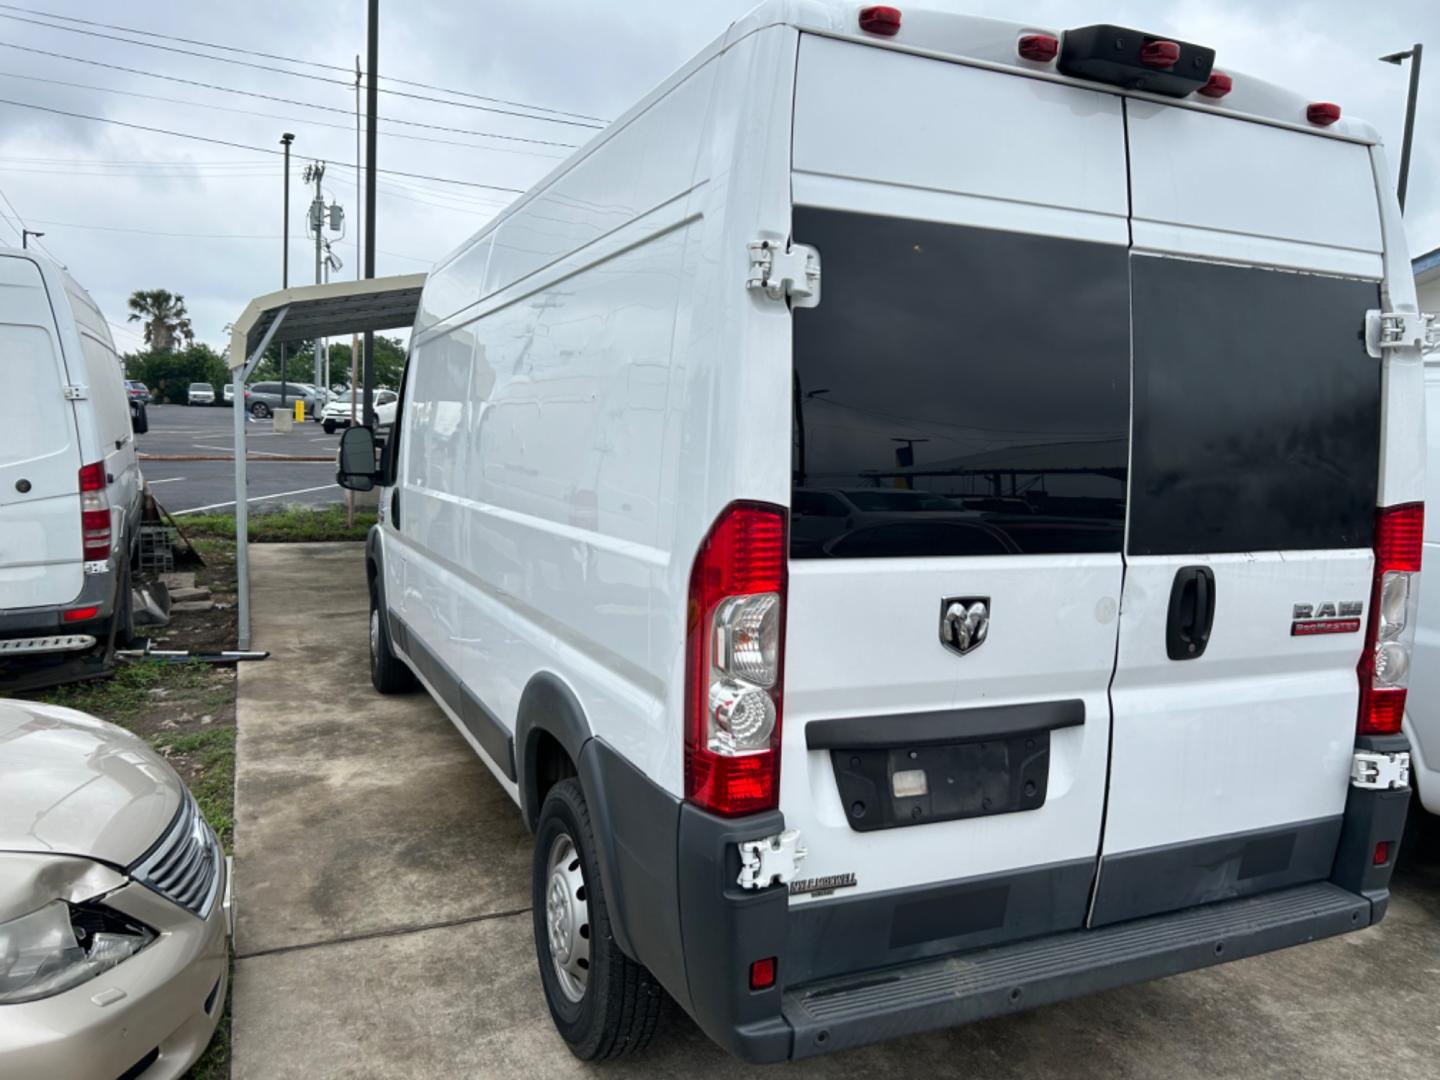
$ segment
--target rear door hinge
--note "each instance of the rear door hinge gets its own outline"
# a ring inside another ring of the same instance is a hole
[[[63,396],[65,400],[73,401],[85,399],[88,397],[88,387],[76,384],[67,384],[63,386]]]
[[[760,240],[751,242],[746,246],[749,254],[749,271],[746,281],[746,289],[761,290],[772,300],[790,299],[793,307],[813,307],[818,305],[820,296],[820,258],[817,249],[801,244],[790,244],[787,248],[778,241]]]
[[[1409,787],[1410,754],[1406,752],[1387,753],[1356,750],[1352,759],[1351,782],[1354,787],[1372,790],[1388,790]]]
[[[742,842],[738,845],[742,866],[736,883],[745,889],[762,889],[776,883],[787,884],[795,878],[807,852],[801,841],[800,831],[791,829],[763,839]]]
[[[1373,309],[1366,312],[1364,333],[1367,352],[1373,358],[1380,359],[1388,349],[1416,348],[1423,354],[1440,349],[1440,325],[1435,314],[1408,312],[1384,312]]]

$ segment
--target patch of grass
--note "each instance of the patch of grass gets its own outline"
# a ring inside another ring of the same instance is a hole
[[[111,678],[61,687],[39,695],[39,700],[89,713],[122,726],[154,705],[156,697],[168,696],[171,692],[194,690],[209,686],[213,674],[204,663],[169,664],[156,660],[120,664]]]
[[[255,543],[277,543],[343,541],[363,541],[377,518],[375,511],[356,511],[354,526],[347,526],[345,507],[316,508],[290,507],[275,512],[251,514],[248,518],[249,539]],[[235,541],[235,519],[233,514],[212,514],[208,515],[189,515],[176,519],[187,537],[195,542],[202,555],[207,554],[202,542],[214,539]]]

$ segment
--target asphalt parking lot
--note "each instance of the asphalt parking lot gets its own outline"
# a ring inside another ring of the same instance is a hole
[[[333,455],[340,435],[326,435],[318,423],[308,421],[287,433],[275,432],[272,420],[247,420],[249,506],[253,509],[295,505],[321,507],[344,502],[344,492],[335,485]],[[149,431],[136,437],[140,454],[168,457],[225,456],[233,452],[233,413],[229,407],[152,405],[147,408]],[[160,460],[142,459],[142,470],[158,502],[173,515],[207,512],[233,512],[235,501],[233,461],[207,460]],[[328,456],[325,462],[265,461],[266,456]]]
[[[234,1076],[239,1080],[341,1077],[748,1077],[762,1072],[725,1055],[682,1016],[645,1056],[594,1068],[576,1063],[552,1028],[536,974],[529,903],[530,840],[514,807],[442,713],[423,693],[381,698],[366,677],[366,605],[360,544],[267,545],[253,549],[255,644],[273,657],[240,670],[238,700],[236,977],[234,987]],[[1402,851],[1389,914],[1379,925],[1351,935],[972,1025],[763,1071],[798,1078],[957,1076],[1012,1079],[1434,1077],[1440,1049],[1440,829]]]

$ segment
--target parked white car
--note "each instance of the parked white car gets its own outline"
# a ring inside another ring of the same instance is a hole
[[[110,1080],[123,1075],[169,1080],[183,1075],[208,1044],[224,1006],[232,916],[229,867],[217,840],[175,771],[139,738],[84,713],[15,700],[0,705],[0,913],[0,1075],[7,1077],[64,1077],[68,1080]]]
[[[199,405],[213,405],[215,401],[215,394],[213,386],[207,383],[193,383],[188,386],[187,399],[187,404],[192,406]]]
[[[105,669],[115,640],[129,636],[131,563],[138,550],[142,484],[132,427],[145,425],[144,405],[130,400],[106,320],[85,291],[62,267],[31,251],[4,250],[0,255],[0,352],[6,359],[7,383],[0,397],[0,689],[11,690]]]
[[[355,394],[353,406],[351,393],[347,391],[332,398],[321,410],[320,417],[325,433],[330,434],[338,429],[349,427],[351,423],[352,408],[358,420],[363,423],[363,394]],[[397,409],[398,395],[394,390],[376,389],[373,393],[372,401],[378,427],[388,427],[394,423]]]
[[[809,1056],[1022,1009],[1367,927],[1382,918],[1409,794],[1399,703],[1414,625],[1369,598],[1409,586],[1420,544],[1422,368],[1401,312],[1414,304],[1401,217],[1375,130],[1339,110],[1230,70],[1206,47],[1112,25],[1052,31],[932,10],[774,1],[749,14],[427,275],[394,424],[377,466],[375,434],[353,427],[340,440],[341,483],[383,489],[367,550],[372,681],[383,693],[423,684],[534,829],[532,903],[536,956],[555,1027],[582,1060],[642,1048],[667,993],[729,1051],[754,1062]],[[806,520],[827,489],[844,505],[877,486],[902,492],[854,545]]]

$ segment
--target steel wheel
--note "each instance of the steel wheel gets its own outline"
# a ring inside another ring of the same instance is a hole
[[[580,1002],[585,995],[590,965],[590,930],[588,902],[579,854],[569,834],[562,833],[553,840],[547,862],[546,921],[549,949],[560,989],[571,1002]]]

